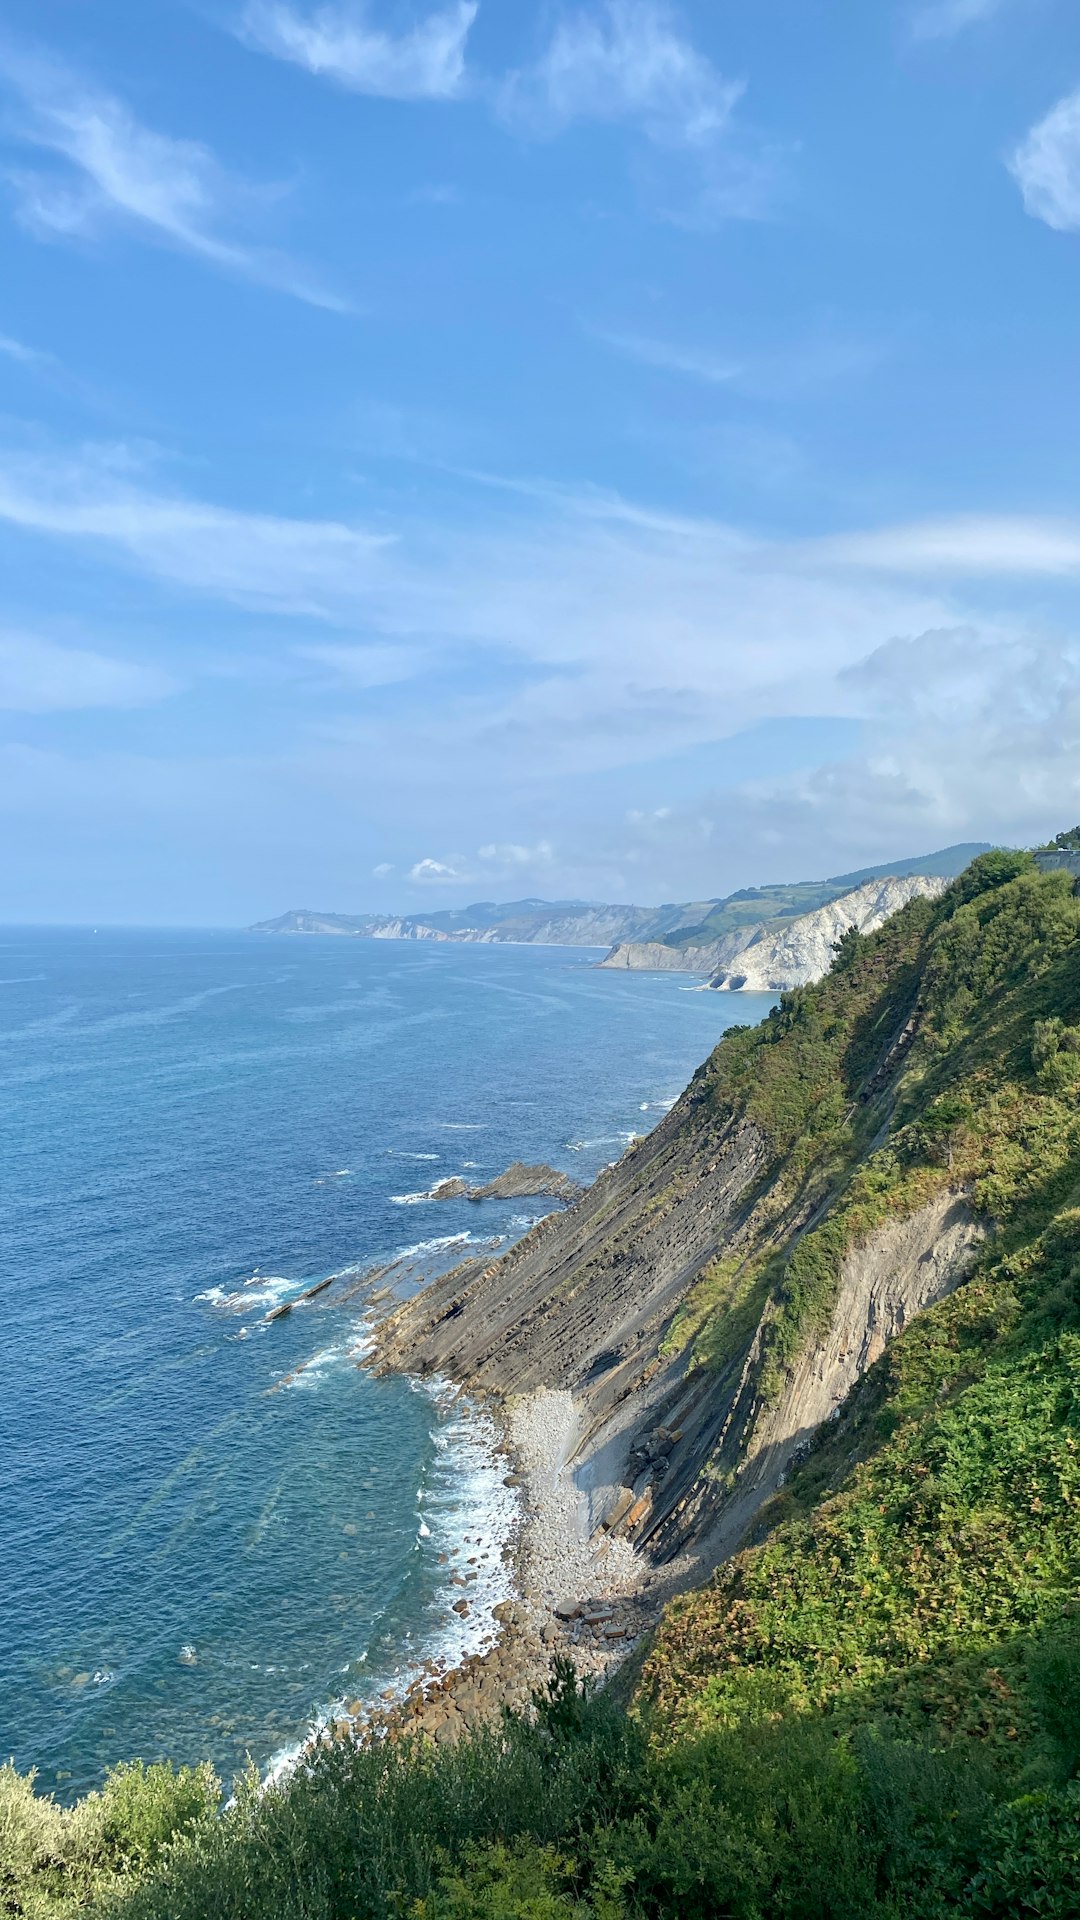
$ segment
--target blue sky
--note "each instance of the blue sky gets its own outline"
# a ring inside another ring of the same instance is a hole
[[[7,0],[0,37],[0,822],[7,852],[2,919],[235,923],[287,907],[400,909],[533,894],[656,901],[835,871],[965,838],[1032,839],[1080,818],[1080,707],[1077,315],[1080,311],[1080,13],[1060,0],[420,0]]]

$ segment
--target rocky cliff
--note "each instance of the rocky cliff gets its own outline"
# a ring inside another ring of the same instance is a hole
[[[688,1548],[708,1560],[728,1553],[818,1430],[907,1323],[963,1283],[980,1257],[987,1219],[974,1198],[967,1144],[978,1139],[985,1063],[975,1031],[983,1012],[966,983],[979,925],[964,894],[967,876],[945,895],[925,883],[900,889],[908,904],[875,933],[850,942],[821,984],[794,991],[759,1029],[732,1028],[666,1119],[565,1214],[547,1219],[499,1261],[466,1263],[393,1312],[378,1335],[379,1366],[450,1376],[514,1404],[545,1389],[570,1396],[577,1416],[568,1466],[590,1529],[624,1537],[662,1562]],[[1080,915],[1066,876],[1024,877],[1014,887],[1051,887],[1075,954]],[[1033,906],[1021,898],[1016,913],[1026,939]],[[880,887],[860,904],[866,914],[882,909]],[[1008,951],[995,947],[992,966],[1008,969]]]
[[[755,922],[720,939],[699,945],[676,946],[665,942],[621,942],[613,947],[600,964],[602,968],[644,971],[673,971],[710,976],[720,969],[731,967],[742,953],[767,931],[764,923]]]
[[[861,934],[873,932],[914,897],[937,898],[948,884],[943,878],[911,875],[869,882],[823,906],[784,925],[759,931],[743,950],[719,961],[708,986],[723,991],[784,992],[820,980],[832,965],[836,944],[851,927]]]

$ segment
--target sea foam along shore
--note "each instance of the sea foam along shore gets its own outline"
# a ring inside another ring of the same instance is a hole
[[[454,1397],[475,1437],[491,1450],[488,1463],[499,1466],[501,1485],[514,1493],[513,1514],[500,1551],[507,1593],[460,1643],[456,1659],[449,1657],[446,1638],[436,1630],[428,1656],[372,1701],[345,1702],[323,1719],[315,1738],[325,1740],[423,1733],[441,1742],[457,1739],[469,1727],[497,1717],[504,1707],[523,1709],[548,1680],[554,1655],[569,1654],[580,1674],[602,1678],[624,1659],[642,1632],[655,1623],[672,1581],[655,1573],[627,1543],[590,1534],[587,1501],[575,1483],[571,1461],[578,1440],[579,1416],[571,1394],[543,1389],[507,1402],[481,1400],[439,1381],[436,1391]]]
[[[265,1777],[270,1782],[283,1778],[324,1738],[390,1722],[419,1683],[451,1672],[493,1650],[500,1631],[497,1616],[512,1600],[516,1589],[513,1559],[520,1518],[517,1494],[507,1483],[508,1465],[501,1428],[491,1412],[441,1379],[412,1380],[412,1389],[431,1400],[436,1419],[434,1463],[417,1493],[417,1550],[444,1571],[427,1604],[423,1620],[400,1635],[373,1636],[362,1657],[371,1677],[361,1686],[352,1685],[317,1714],[303,1737],[271,1757]],[[361,1363],[366,1341],[354,1349]]]

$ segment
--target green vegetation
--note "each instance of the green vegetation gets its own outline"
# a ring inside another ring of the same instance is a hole
[[[0,1773],[0,1913],[56,1920],[87,1910],[105,1920],[752,1920],[1071,1920],[1080,1910],[1080,904],[1065,873],[1040,874],[1025,854],[984,854],[938,903],[915,902],[872,938],[845,942],[837,967],[821,985],[791,994],[759,1030],[733,1029],[697,1081],[699,1115],[755,1125],[770,1159],[742,1238],[710,1266],[670,1334],[701,1366],[728,1368],[765,1309],[769,1328],[759,1384],[768,1395],[830,1313],[845,1253],[883,1221],[908,1214],[944,1189],[963,1189],[991,1228],[972,1278],[904,1330],[866,1375],[755,1524],[752,1544],[670,1607],[619,1702],[581,1694],[564,1664],[534,1711],[450,1746],[329,1744],[306,1769],[266,1791],[247,1778],[226,1807],[208,1770],[126,1769],[70,1812],[41,1799],[10,1768]]]
[[[1054,850],[1063,851],[1080,851],[1080,825],[1072,829],[1064,831],[1055,836],[1053,840],[1047,844],[1046,851]]]
[[[206,1829],[219,1811],[220,1786],[209,1766],[175,1769],[168,1765],[136,1763],[114,1769],[101,1792],[88,1795],[70,1811],[35,1793],[33,1776],[19,1776],[11,1765],[0,1767],[0,1915],[25,1915],[28,1920],[51,1920],[90,1907],[108,1888],[131,1882],[154,1867],[183,1835]]]

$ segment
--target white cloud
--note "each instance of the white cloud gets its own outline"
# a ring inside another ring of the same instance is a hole
[[[973,514],[886,528],[879,531],[825,538],[797,551],[803,563],[811,552],[821,563],[900,573],[1066,578],[1080,573],[1080,519],[1032,516]]]
[[[386,879],[396,871],[392,863],[383,862],[376,865],[372,870],[372,876],[377,879]]]
[[[255,190],[232,178],[203,143],[163,135],[143,125],[123,102],[90,86],[59,65],[0,49],[0,76],[19,96],[23,110],[14,130],[27,146],[48,152],[67,164],[68,173],[16,170],[8,175],[22,223],[42,238],[91,238],[108,221],[120,221],[160,242],[192,254],[225,271],[293,295],[313,305],[341,311],[345,305],[285,256],[227,238],[222,223],[255,199]]]
[[[465,53],[468,36],[478,10],[477,0],[459,0],[431,12],[408,31],[396,36],[372,24],[367,0],[344,0],[306,10],[282,0],[251,0],[242,17],[239,33],[250,45],[357,92],[395,99],[453,99],[463,92],[466,79]]]
[[[578,120],[634,121],[659,145],[709,146],[725,129],[743,86],[726,80],[681,32],[674,12],[660,0],[600,0],[599,6],[562,15],[546,48],[536,64],[511,76],[504,90],[503,107],[508,116],[540,132],[556,132]]]
[[[988,840],[1028,845],[1080,817],[1080,644],[991,634],[968,627],[935,629],[886,643],[836,679],[834,693],[853,696],[867,723],[865,748],[797,775],[745,781],[702,794],[692,805],[630,812],[623,827],[563,849],[559,884],[587,891],[594,887],[587,862],[624,875],[634,899],[691,898],[737,885],[836,873],[962,841]]]
[[[149,664],[108,657],[94,651],[60,645],[35,634],[0,630],[0,707],[2,711],[36,714],[91,708],[128,708],[149,705],[177,691],[177,684],[172,676]]]
[[[467,877],[458,866],[426,857],[415,863],[409,871],[409,879],[418,883],[431,883],[442,884],[461,881]]]
[[[1045,118],[1033,127],[1011,157],[1009,167],[1021,190],[1026,211],[1058,231],[1080,231],[1080,93],[1080,89],[1060,100]]]
[[[235,511],[154,489],[139,473],[138,464],[122,446],[51,457],[0,454],[0,520],[29,531],[96,545],[156,577],[212,596],[278,612],[322,616],[374,587],[375,566],[387,540],[339,522],[312,521]]]
[[[911,17],[911,30],[916,39],[934,39],[949,38],[969,27],[980,23],[1000,11],[1009,0],[928,0],[928,4],[918,6]]]
[[[647,163],[638,168],[639,182],[654,215],[678,225],[705,231],[730,218],[758,219],[767,216],[786,177],[789,153],[734,123],[734,110],[745,89],[742,79],[728,79],[688,36],[669,0],[593,0],[593,4],[562,9],[539,58],[505,77],[495,94],[495,107],[507,125],[528,137],[552,137],[581,122],[621,123],[637,131],[652,147]]]

